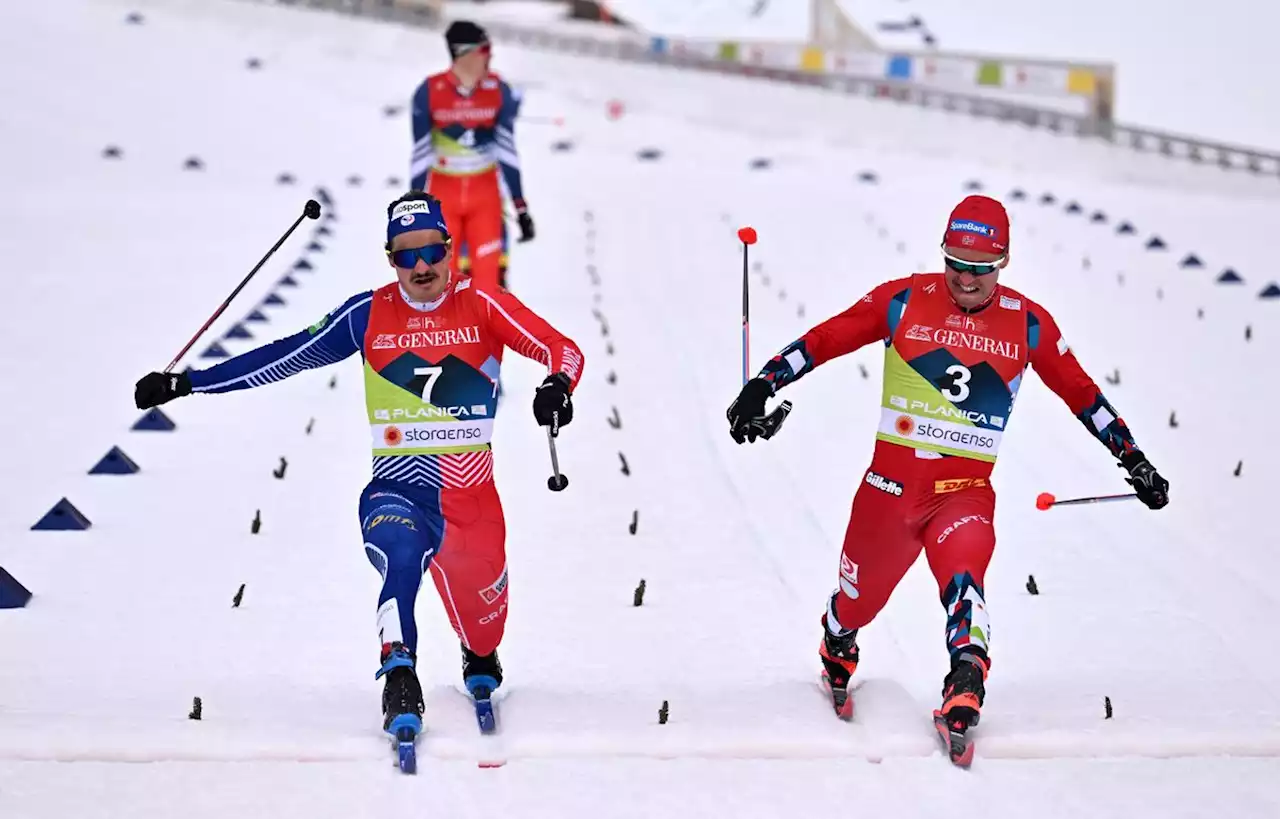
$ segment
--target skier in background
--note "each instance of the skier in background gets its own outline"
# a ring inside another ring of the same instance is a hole
[[[503,185],[510,195],[520,230],[519,242],[531,241],[536,233],[524,196],[514,131],[521,96],[496,74],[490,71],[491,43],[485,30],[470,21],[456,21],[448,27],[445,37],[453,61],[449,70],[428,77],[414,92],[412,106],[413,149],[411,163],[411,188],[431,192],[444,203],[446,220],[453,227],[455,241],[467,247],[471,275],[489,291],[499,286],[501,257],[504,250]],[[458,253],[453,261],[453,273],[461,273]]]
[[[1025,369],[1029,365],[1125,469],[1138,498],[1153,510],[1168,504],[1168,484],[1143,455],[1122,419],[1078,363],[1048,311],[997,280],[1009,260],[1008,216],[998,200],[970,195],[953,210],[943,238],[944,273],[922,273],[881,284],[846,311],[814,327],[772,359],[744,387],[728,411],[731,435],[738,443],[771,437],[780,422],[765,415],[766,400],[780,389],[828,361],[880,340],[886,345],[881,415],[872,462],[857,490],[843,546],[838,585],[821,620],[824,631],[819,653],[836,712],[847,719],[853,714],[847,687],[858,663],[857,631],[871,622],[923,548],[947,613],[946,638],[952,666],[944,681],[940,716],[954,737],[977,723],[985,694],[990,630],[984,594],[984,573],[994,550],[994,493],[989,480]]]
[[[429,194],[413,190],[387,207],[386,254],[397,280],[374,291],[358,293],[308,329],[205,369],[184,373],[150,373],[137,382],[135,397],[138,408],[149,408],[191,393],[221,393],[261,386],[360,354],[364,360],[365,395],[372,435],[373,477],[359,499],[359,516],[367,557],[384,578],[376,615],[381,654],[377,678],[386,677],[383,698],[384,728],[394,736],[402,727],[421,732],[422,694],[415,670],[418,633],[413,609],[423,576],[429,570],[462,647],[464,683],[476,700],[487,699],[503,680],[496,650],[504,632],[508,603],[504,517],[494,482],[490,440],[497,406],[496,389],[504,346],[548,366],[550,373],[535,392],[534,418],[554,435],[573,419],[570,395],[584,366],[580,348],[504,290],[488,288],[477,279],[455,276],[449,268],[452,237],[439,201]]]

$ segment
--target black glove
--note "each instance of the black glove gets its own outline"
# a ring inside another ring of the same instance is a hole
[[[569,389],[571,381],[564,373],[557,373],[547,377],[537,389],[533,403],[533,411],[538,424],[542,426],[549,426],[553,437],[558,435],[559,429],[572,421],[573,411]]]
[[[1151,509],[1159,509],[1167,505],[1169,484],[1156,470],[1140,451],[1132,451],[1122,456],[1118,465],[1126,469],[1132,477],[1125,479],[1133,488],[1139,500]]]
[[[192,391],[190,379],[185,373],[170,373],[152,372],[137,380],[135,388],[135,402],[138,409],[146,409],[160,405],[179,397],[189,395]]]
[[[523,243],[532,240],[535,236],[535,230],[533,221],[528,212],[527,205],[522,198],[513,202],[516,212],[518,225],[520,229],[520,236],[518,242]]]
[[[765,409],[766,401],[774,392],[773,385],[762,378],[755,378],[748,381],[727,411],[731,437],[740,444],[746,441],[754,442],[757,437],[768,438],[772,433],[767,424]]]

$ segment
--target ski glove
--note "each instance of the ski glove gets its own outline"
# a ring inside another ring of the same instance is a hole
[[[152,372],[138,380],[135,387],[135,403],[138,409],[147,409],[163,404],[176,398],[189,395],[192,391],[190,379],[185,373],[168,373]]]
[[[731,437],[740,444],[746,441],[754,442],[758,437],[767,439],[772,434],[768,428],[765,408],[766,400],[775,393],[772,384],[762,378],[755,378],[748,381],[727,411]]]
[[[513,201],[516,212],[518,225],[520,229],[520,237],[518,241],[522,243],[532,240],[535,236],[535,230],[533,221],[528,212],[527,205],[523,199]]]
[[[542,426],[549,426],[553,437],[558,435],[560,427],[567,425],[572,421],[573,408],[569,392],[570,380],[564,373],[556,373],[547,377],[537,389],[533,403],[533,411],[538,424]]]
[[[1125,468],[1132,477],[1125,479],[1133,488],[1139,500],[1151,509],[1160,509],[1168,504],[1169,482],[1161,476],[1140,451],[1132,451],[1123,455],[1118,466]]]

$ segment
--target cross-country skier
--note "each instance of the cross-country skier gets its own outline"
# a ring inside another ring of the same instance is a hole
[[[444,35],[453,61],[449,70],[430,76],[417,87],[412,100],[412,127],[414,143],[411,161],[411,188],[432,192],[445,203],[446,219],[453,229],[456,242],[467,244],[471,275],[490,291],[498,286],[501,257],[504,253],[503,186],[511,198],[520,232],[518,242],[533,240],[535,231],[524,194],[514,132],[521,96],[489,68],[492,47],[488,35],[479,25],[468,21],[454,21]],[[455,274],[460,272],[456,256],[452,267]]]
[[[819,654],[838,714],[851,717],[848,683],[858,664],[857,631],[871,622],[923,548],[947,613],[946,638],[952,667],[943,684],[941,714],[952,731],[961,734],[978,721],[990,661],[983,577],[994,548],[994,492],[989,480],[1025,369],[1029,365],[1122,464],[1139,499],[1153,510],[1168,504],[1168,485],[1139,449],[1125,423],[1077,361],[1047,310],[997,280],[1009,260],[1009,218],[998,200],[970,195],[953,210],[942,240],[944,273],[922,273],[881,284],[844,312],[814,327],[771,359],[744,387],[727,412],[732,437],[739,443],[772,436],[778,421],[766,416],[766,400],[778,390],[826,362],[879,340],[886,345],[881,415],[872,462],[856,493],[842,551],[838,585],[822,618],[823,634]]]
[[[136,383],[136,406],[150,408],[190,393],[221,393],[261,386],[360,354],[364,361],[365,398],[372,435],[372,479],[359,498],[359,519],[367,557],[383,577],[376,620],[381,651],[377,678],[386,677],[383,698],[384,728],[395,736],[402,727],[421,731],[422,693],[415,671],[417,639],[414,605],[423,575],[429,571],[462,647],[462,673],[467,689],[478,699],[487,698],[503,681],[497,651],[509,609],[504,517],[494,482],[490,440],[497,406],[496,389],[504,346],[547,366],[550,372],[534,395],[533,416],[555,434],[573,419],[571,395],[585,363],[578,347],[505,290],[485,288],[475,279],[455,276],[450,272],[451,235],[437,198],[416,190],[388,206],[385,251],[397,279],[377,290],[359,293],[307,329],[200,371],[148,374]]]

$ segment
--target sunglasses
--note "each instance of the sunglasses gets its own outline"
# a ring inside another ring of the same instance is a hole
[[[478,52],[485,55],[491,55],[491,44],[487,43],[481,44],[464,45],[456,47],[456,56],[460,57],[473,52]]]
[[[988,275],[999,269],[1004,260],[1003,258],[988,262],[974,262],[961,259],[950,255],[944,249],[943,254],[947,267],[957,272],[966,273],[976,276]]]
[[[388,251],[393,263],[397,268],[410,269],[414,268],[419,258],[430,267],[443,261],[448,254],[449,248],[448,244],[432,244],[422,247]]]

